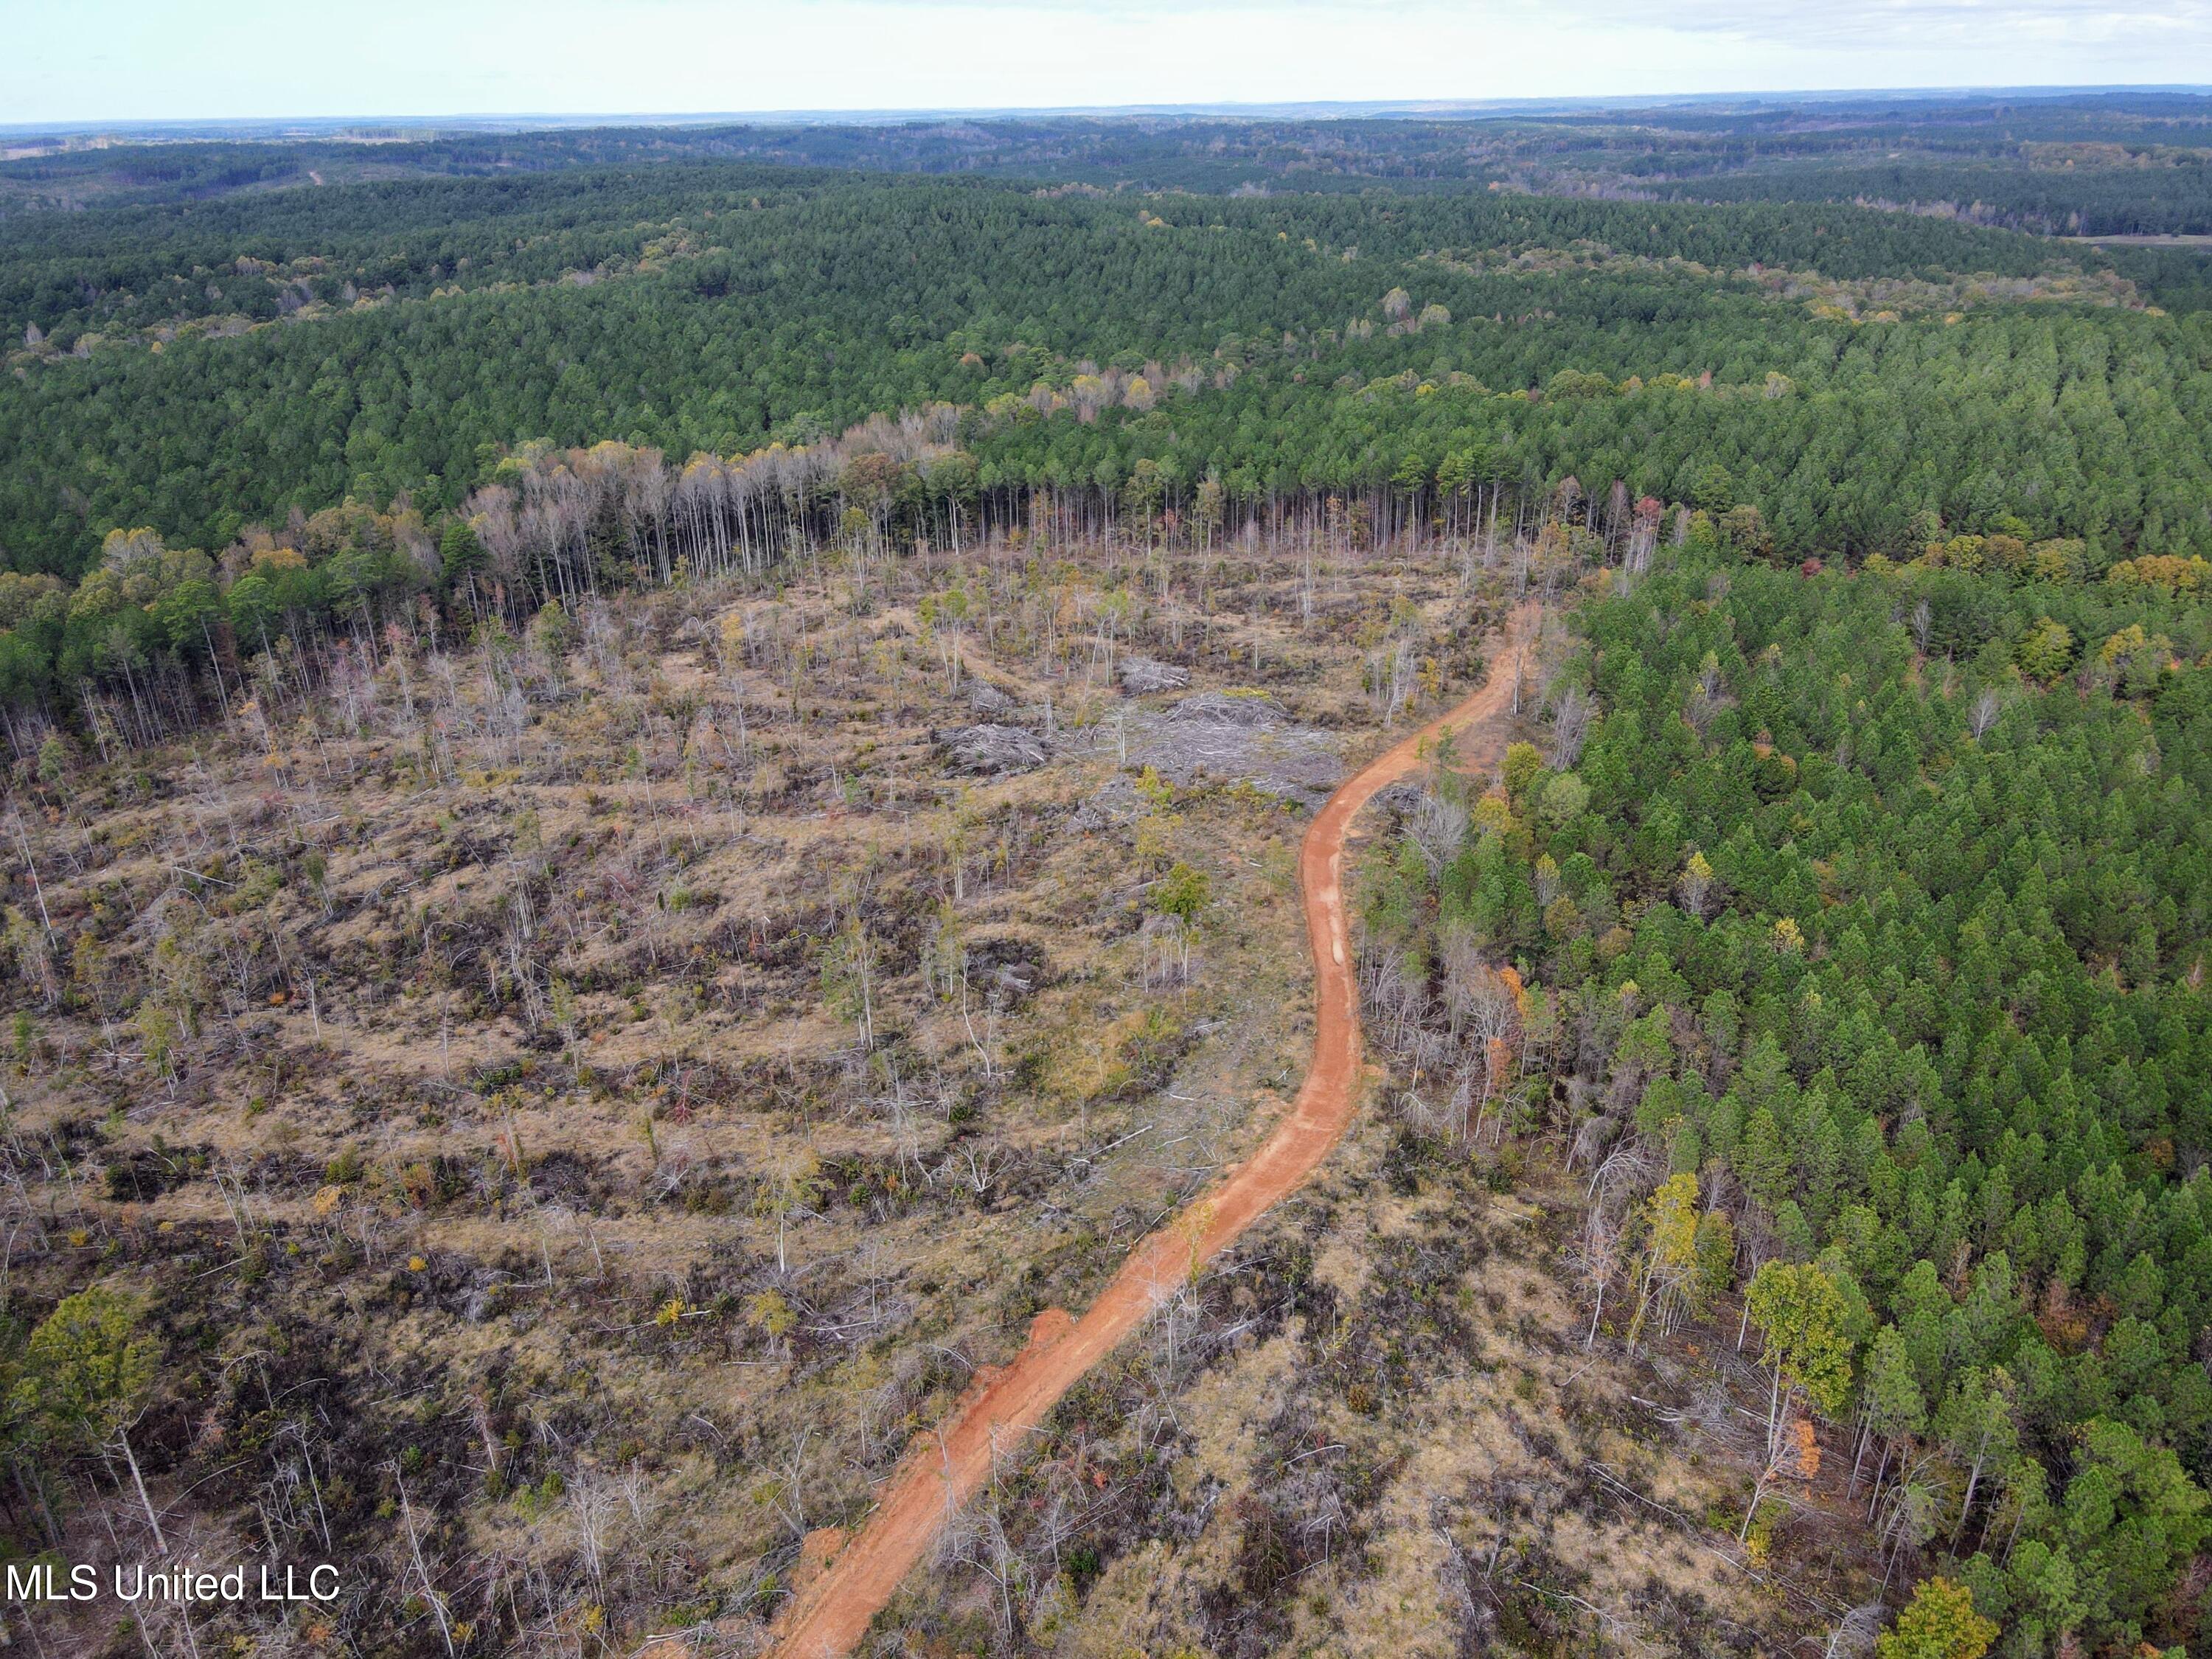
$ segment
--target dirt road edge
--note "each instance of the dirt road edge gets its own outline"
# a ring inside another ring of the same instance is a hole
[[[1110,1353],[1185,1278],[1305,1181],[1348,1130],[1358,1102],[1363,1044],[1340,875],[1346,838],[1358,811],[1380,791],[1419,768],[1426,745],[1448,728],[1455,733],[1462,765],[1486,764],[1502,747],[1522,653],[1534,639],[1539,611],[1532,604],[1516,610],[1494,642],[1486,684],[1460,705],[1395,744],[1335,791],[1309,827],[1300,848],[1300,881],[1316,980],[1315,1056],[1291,1111],[1256,1153],[1197,1202],[1139,1243],[1103,1295],[1079,1321],[1055,1309],[1037,1316],[1028,1344],[1005,1369],[979,1376],[945,1421],[911,1448],[862,1528],[833,1553],[779,1620],[776,1651],[784,1659],[836,1659],[852,1650],[955,1511],[983,1485],[1000,1449],[1012,1451],[1079,1379]]]

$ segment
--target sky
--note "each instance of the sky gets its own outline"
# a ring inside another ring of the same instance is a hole
[[[384,0],[349,7],[264,0],[0,0],[0,125],[523,113],[607,114],[1093,106],[1121,105],[1674,94],[1736,91],[2162,83],[2212,79],[2212,0]]]

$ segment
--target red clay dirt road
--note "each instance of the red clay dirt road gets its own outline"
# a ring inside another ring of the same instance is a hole
[[[851,1650],[957,1509],[983,1486],[999,1449],[1012,1452],[1071,1387],[1138,1327],[1194,1272],[1309,1177],[1348,1129],[1361,1091],[1362,1041],[1340,873],[1346,836],[1358,812],[1375,794],[1420,765],[1422,745],[1449,726],[1457,732],[1462,763],[1486,764],[1498,758],[1520,649],[1531,641],[1537,610],[1530,604],[1514,612],[1491,658],[1496,668],[1476,694],[1370,762],[1328,800],[1304,836],[1299,872],[1316,974],[1316,1034],[1313,1062],[1288,1116],[1256,1154],[1194,1206],[1142,1242],[1080,1322],[1057,1309],[1036,1316],[1026,1346],[1004,1370],[983,1370],[935,1432],[918,1438],[859,1534],[839,1546],[834,1534],[810,1537],[807,1555],[828,1559],[778,1622],[781,1659],[836,1659]]]

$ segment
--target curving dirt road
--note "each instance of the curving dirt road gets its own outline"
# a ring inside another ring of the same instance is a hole
[[[1340,873],[1346,835],[1357,813],[1377,792],[1418,768],[1422,744],[1449,726],[1458,731],[1462,763],[1487,764],[1501,748],[1514,673],[1494,672],[1473,697],[1390,748],[1338,789],[1310,824],[1301,846],[1300,876],[1316,974],[1316,1031],[1314,1060],[1290,1115],[1250,1160],[1231,1173],[1211,1194],[1139,1243],[1103,1295],[1079,1322],[1060,1309],[1037,1315],[1024,1350],[1003,1370],[981,1371],[937,1431],[916,1441],[859,1534],[841,1545],[833,1534],[810,1538],[808,1556],[827,1561],[779,1620],[777,1652],[786,1659],[835,1659],[853,1649],[955,1510],[982,1486],[999,1447],[1012,1451],[1067,1390],[1145,1320],[1198,1265],[1211,1258],[1311,1175],[1350,1126],[1359,1092],[1362,1042]],[[1532,638],[1537,611],[1532,604],[1515,611],[1491,656],[1501,668]]]

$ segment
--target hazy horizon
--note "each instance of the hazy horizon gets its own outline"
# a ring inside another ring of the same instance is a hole
[[[2024,101],[2124,94],[2212,95],[2212,82],[2172,82],[1796,88],[1755,86],[1706,92],[1515,98],[1198,100],[1164,103],[933,106],[826,108],[453,110],[399,113],[368,109],[325,114],[161,118],[122,116],[39,121],[0,121],[0,135],[14,137],[191,137],[204,135],[255,137],[384,136],[383,130],[515,131],[636,126],[680,129],[727,125],[863,125],[907,121],[1119,118],[1472,118],[1708,106],[1721,109],[1771,104],[1905,102],[2015,98]]]
[[[241,0],[214,15],[144,0],[88,0],[19,15],[0,82],[0,128],[13,130],[190,123],[648,120],[969,113],[1149,112],[1604,98],[1656,103],[1690,97],[2174,88],[2174,64],[2212,62],[2212,0],[2130,0],[2112,7],[2078,0],[1886,0],[1844,16],[1824,6],[1756,6],[1748,0],[1568,0],[1541,11],[1500,3],[1385,7],[1373,0],[1315,0],[1271,8],[1221,0],[1076,6],[1063,0],[806,0],[774,6],[682,0],[494,0],[458,9],[428,0],[395,0],[375,14],[303,14],[275,0]]]

